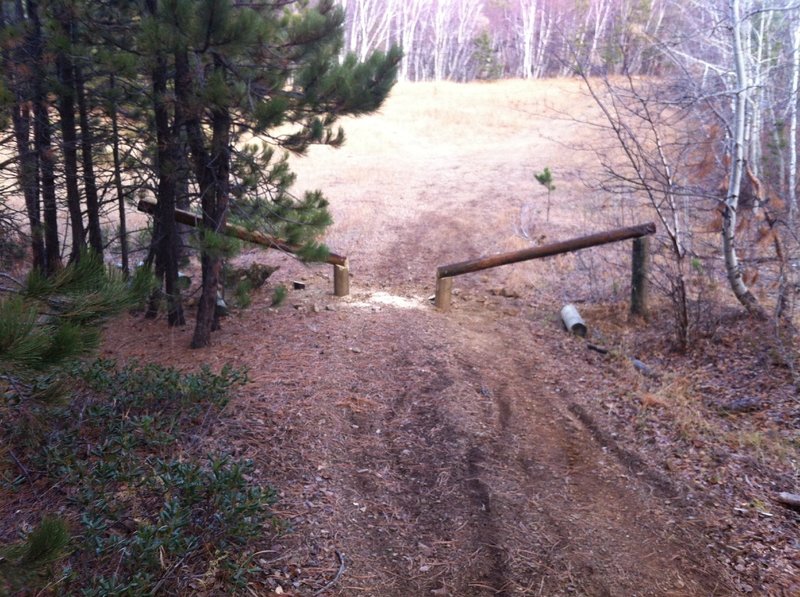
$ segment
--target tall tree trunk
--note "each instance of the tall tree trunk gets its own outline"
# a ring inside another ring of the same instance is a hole
[[[52,134],[49,113],[49,104],[46,93],[43,54],[43,44],[38,2],[34,0],[26,0],[28,16],[31,20],[31,62],[33,71],[33,101],[35,113],[34,128],[34,142],[39,171],[44,219],[45,269],[50,275],[61,268],[60,243],[58,231],[57,206],[55,187],[55,168],[51,140]]]
[[[28,100],[25,95],[29,92],[29,83],[21,73],[26,55],[30,50],[31,41],[29,36],[12,55],[6,48],[2,52],[2,66],[8,86],[15,98],[11,107],[13,130],[19,159],[18,172],[18,179],[24,198],[31,235],[32,264],[34,269],[45,271],[45,258],[43,234],[39,201],[38,168],[35,152],[31,145],[31,113]],[[0,27],[4,28],[9,24],[2,3],[0,3]],[[22,23],[25,18],[21,3],[17,3],[16,23]]]
[[[125,196],[121,173],[121,163],[119,147],[120,135],[119,137],[117,102],[115,80],[115,75],[111,73],[109,83],[111,97],[110,108],[110,115],[112,130],[112,154],[114,173],[114,183],[117,196],[119,224],[120,248],[121,254],[122,270],[127,277],[130,272],[126,217]]]
[[[56,67],[57,75],[60,86],[57,103],[63,140],[64,172],[67,194],[67,205],[70,217],[72,243],[70,261],[78,261],[84,242],[84,230],[80,195],[77,150],[77,135],[75,115],[75,94],[74,73],[72,60],[65,49],[61,46],[56,52]],[[60,6],[56,20],[60,25],[65,39],[70,39],[69,30],[72,26],[72,17],[63,6]]]
[[[177,178],[179,162],[177,155],[176,133],[170,126],[167,102],[167,67],[165,57],[161,54],[157,59],[152,75],[153,79],[154,109],[157,138],[158,204],[157,221],[158,236],[153,241],[157,243],[156,254],[156,273],[163,276],[164,290],[167,300],[168,320],[169,326],[184,325],[185,321],[178,283],[178,238],[177,227],[174,217],[176,202]]]
[[[81,131],[81,157],[83,172],[84,190],[86,199],[89,245],[93,251],[102,257],[103,253],[103,242],[100,221],[100,207],[94,169],[94,138],[91,127],[88,111],[85,84],[82,71],[78,64],[74,65],[75,84]]]
[[[20,160],[18,178],[23,193],[31,235],[32,264],[34,269],[42,271],[46,270],[45,261],[45,250],[38,187],[38,170],[35,151],[31,148],[30,139],[30,111],[18,100],[13,107],[13,125],[18,154]]]
[[[177,227],[174,216],[176,205],[176,194],[179,160],[177,154],[178,150],[177,133],[170,125],[168,89],[169,77],[166,51],[154,47],[154,64],[150,73],[152,82],[154,118],[156,131],[157,149],[156,163],[158,182],[157,193],[158,207],[154,229],[155,233],[153,241],[156,255],[156,275],[163,280],[163,286],[167,301],[168,321],[169,326],[184,325],[185,319],[178,281],[178,240]],[[146,0],[147,11],[154,17],[158,14],[157,0]],[[152,315],[152,302],[150,311]]]
[[[210,234],[218,233],[225,228],[229,196],[231,116],[225,106],[212,108],[212,137],[210,147],[207,151],[199,113],[190,107],[197,104],[193,100],[194,83],[189,68],[188,55],[185,50],[176,52],[175,66],[176,72],[176,104],[179,115],[178,119],[185,127],[201,198],[203,225],[201,233],[201,246]],[[222,260],[217,252],[203,250],[201,255],[202,273],[202,289],[191,348],[201,348],[209,345],[212,331],[218,328],[216,306]],[[222,63],[215,58],[215,68],[222,70]]]
[[[730,170],[729,174],[727,194],[723,206],[723,229],[722,233],[723,249],[728,280],[735,296],[748,312],[764,319],[767,315],[756,298],[744,282],[735,246],[737,215],[741,185],[745,164],[745,137],[747,122],[747,96],[749,85],[744,59],[744,53],[741,35],[741,19],[740,0],[729,0],[729,15],[732,39],[733,58],[735,62],[736,88]]]
[[[790,229],[793,230],[797,212],[798,172],[798,93],[800,86],[800,20],[795,25],[792,37],[792,74],[790,96],[790,121],[788,145],[789,163],[788,185],[789,193],[789,221]]]
[[[522,77],[526,79],[534,78],[534,51],[536,39],[536,28],[538,12],[537,0],[522,0],[519,5],[521,24],[521,28],[519,31],[519,36],[521,44],[522,62]]]
[[[230,155],[229,151],[231,119],[227,110],[223,108],[214,110],[212,117],[212,126],[211,161],[207,166],[213,174],[213,185],[209,188],[201,189],[202,198],[204,232],[218,233],[225,228],[229,196],[229,183]],[[209,346],[211,331],[219,328],[216,307],[222,259],[216,252],[204,251],[202,255],[202,292],[198,307],[197,318],[192,344],[193,349]]]

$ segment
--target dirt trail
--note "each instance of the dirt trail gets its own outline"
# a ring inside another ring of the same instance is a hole
[[[499,312],[491,305],[475,304],[444,316],[412,298],[362,294],[315,314],[309,301],[289,317],[269,315],[226,326],[233,339],[262,325],[270,330],[271,345],[247,359],[256,376],[249,395],[236,402],[236,416],[217,429],[214,436],[256,461],[265,479],[283,490],[279,512],[293,528],[276,549],[275,580],[301,568],[295,579],[298,594],[310,594],[335,575],[338,551],[345,561],[345,571],[326,595],[729,595],[712,563],[704,558],[702,534],[685,523],[690,516],[668,486],[654,484],[647,469],[618,460],[616,446],[602,445],[569,408],[593,394],[569,363],[583,349],[579,342],[565,342],[557,328]]]
[[[228,320],[218,342],[226,344],[225,354],[208,352],[220,360],[248,364],[253,381],[216,428],[208,442],[255,460],[260,481],[282,490],[276,512],[290,529],[262,559],[265,586],[282,587],[284,594],[313,595],[335,577],[343,557],[343,573],[324,594],[386,596],[431,595],[617,595],[729,595],[723,572],[705,554],[703,536],[677,492],[597,430],[582,407],[604,380],[585,364],[583,343],[566,337],[552,321],[533,320],[530,312],[509,313],[507,298],[485,304],[463,299],[458,309],[443,315],[418,298],[356,287],[354,297],[337,302],[321,283],[276,313],[254,307],[242,317]],[[163,334],[162,322],[134,322],[143,347]],[[189,342],[189,327],[164,342],[164,349]],[[138,356],[131,345],[106,350],[108,356]]]
[[[164,332],[163,322],[130,321],[137,342],[107,344],[107,356],[151,357],[186,365],[199,358],[212,364],[232,361],[250,367],[252,382],[208,440],[257,462],[259,479],[281,490],[277,513],[291,529],[258,561],[265,571],[263,585],[288,594],[390,596],[431,595],[615,595],[728,595],[724,575],[704,553],[704,537],[678,493],[605,436],[582,407],[607,380],[602,366],[587,362],[585,345],[564,335],[552,317],[553,299],[562,290],[550,289],[548,311],[536,306],[541,297],[506,298],[488,295],[489,288],[531,282],[529,265],[459,279],[455,308],[446,315],[435,311],[427,300],[436,264],[529,243],[514,235],[513,220],[531,184],[514,181],[537,153],[547,155],[566,199],[586,192],[567,183],[577,165],[575,155],[557,156],[558,146],[535,132],[548,123],[542,116],[491,123],[507,133],[474,146],[480,130],[466,144],[443,146],[451,131],[435,129],[443,139],[414,139],[414,153],[401,148],[399,110],[424,110],[411,100],[390,106],[377,140],[366,126],[356,127],[354,148],[305,166],[333,196],[337,222],[331,234],[333,247],[350,255],[354,272],[351,298],[331,298],[329,275],[302,270],[285,259],[279,277],[306,276],[309,289],[292,293],[281,310],[268,309],[268,296],[257,297],[250,310],[228,319],[209,351],[186,353],[191,329]],[[566,202],[543,230],[553,236],[576,230]],[[374,152],[382,141],[396,160],[389,164]],[[562,123],[561,135],[573,134],[574,123]]]

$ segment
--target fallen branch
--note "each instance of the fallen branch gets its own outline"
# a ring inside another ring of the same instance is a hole
[[[346,568],[344,558],[338,550],[335,553],[338,559],[340,564],[338,572],[332,580],[320,589],[313,593],[314,597],[320,595],[334,586],[339,580],[344,572]]]
[[[190,554],[197,550],[193,549],[171,565],[162,576],[155,586],[153,588],[149,594],[152,597],[156,595],[168,578],[177,568],[183,564]]]
[[[587,348],[594,351],[604,355],[608,354],[609,350],[608,349],[592,343],[587,343]]]
[[[39,497],[32,479],[28,470],[17,457],[13,451],[10,447],[7,452],[12,459],[16,464],[25,477],[30,486],[32,491],[37,498]]]
[[[6,273],[2,272],[0,272],[0,278],[7,279],[11,281],[15,284],[21,289],[24,285],[21,281]]]
[[[796,494],[785,492],[780,492],[777,497],[776,500],[780,503],[786,506],[796,509],[800,509],[800,494]]]

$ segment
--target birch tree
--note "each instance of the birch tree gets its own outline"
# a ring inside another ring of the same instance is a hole
[[[400,66],[399,77],[402,81],[412,79],[414,61],[417,60],[421,51],[419,38],[422,27],[421,22],[423,12],[428,0],[400,0],[395,11],[393,28],[396,44],[403,50],[403,58]]]
[[[663,272],[665,276],[664,285],[673,309],[677,347],[684,351],[690,343],[689,293],[686,262],[689,255],[690,235],[689,204],[695,199],[687,182],[689,178],[685,170],[695,147],[702,144],[690,114],[675,107],[681,101],[656,82],[638,81],[629,76],[614,84],[609,77],[589,78],[586,68],[578,70],[592,98],[603,114],[608,133],[614,137],[623,153],[620,161],[605,153],[597,153],[607,175],[601,186],[606,191],[618,196],[632,194],[643,199],[659,220],[668,257]]]
[[[684,89],[686,101],[704,120],[715,119],[722,133],[718,147],[721,195],[716,197],[722,218],[721,244],[726,276],[733,294],[750,313],[763,318],[765,311],[746,283],[739,252],[749,246],[741,238],[740,224],[746,211],[750,218],[773,218],[760,212],[765,208],[764,182],[760,178],[761,167],[766,154],[762,149],[769,138],[762,130],[764,115],[769,108],[764,100],[768,97],[767,87],[777,72],[770,65],[772,50],[768,50],[769,39],[777,33],[771,26],[779,20],[767,17],[767,12],[786,9],[786,5],[764,3],[757,5],[749,0],[726,0],[717,2],[672,3],[674,29],[669,37],[662,40],[659,48],[671,61],[674,68],[673,81]],[[714,188],[706,188],[705,195],[715,198]],[[745,178],[747,183],[747,203],[743,203]],[[759,187],[762,192],[754,193],[753,187]],[[754,27],[753,18],[759,20]]]
[[[521,62],[517,71],[524,78],[539,78],[546,75],[549,60],[555,49],[551,45],[553,31],[555,22],[553,2],[546,0],[518,0],[518,17],[515,28],[515,36],[521,53]]]
[[[521,73],[523,78],[534,78],[534,70],[536,31],[539,9],[539,4],[538,0],[520,0],[520,15],[519,36],[522,56]]]
[[[792,72],[789,103],[789,119],[790,120],[788,146],[789,161],[788,184],[789,222],[791,228],[794,229],[797,209],[798,175],[797,167],[798,163],[798,88],[800,84],[800,19],[796,19],[792,36]]]
[[[745,167],[745,150],[746,142],[745,135],[748,123],[748,95],[750,91],[750,83],[745,65],[744,48],[742,38],[743,18],[740,0],[728,0],[728,28],[730,32],[735,78],[733,118],[729,143],[731,156],[727,190],[723,205],[723,221],[722,240],[726,271],[729,283],[734,294],[739,301],[750,313],[763,317],[765,313],[756,298],[745,284],[736,249],[736,228],[742,180]]]
[[[447,60],[447,54],[449,50],[450,42],[449,32],[454,6],[457,0],[436,0],[431,22],[432,60],[432,75],[434,80],[441,80],[445,79]]]
[[[378,50],[388,50],[391,42],[391,28],[400,0],[339,0],[339,4],[345,12],[345,46],[348,51],[354,53],[360,61],[364,61],[371,52]]]

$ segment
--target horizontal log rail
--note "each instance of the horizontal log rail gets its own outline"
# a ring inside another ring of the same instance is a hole
[[[445,309],[449,306],[453,277],[497,267],[504,265],[571,252],[587,248],[630,239],[635,239],[654,234],[656,230],[655,224],[651,222],[645,224],[606,231],[531,248],[489,256],[437,267],[437,283],[435,303],[438,308]]]
[[[513,263],[546,257],[591,247],[654,234],[656,229],[654,222],[641,225],[612,230],[513,252],[505,253],[438,267],[437,272],[437,277],[452,277]]]
[[[252,231],[239,225],[227,224],[223,234],[246,241],[295,254],[302,248],[298,245],[294,245],[272,236],[256,231]],[[202,217],[184,210],[175,209],[175,221],[193,227],[200,227],[202,223]],[[152,215],[156,213],[157,203],[150,199],[143,198],[139,200],[137,207],[139,211]],[[347,258],[331,252],[325,262],[334,265],[347,266]]]
[[[242,240],[297,255],[301,247],[258,231],[252,231],[240,226],[227,223],[223,234]],[[334,295],[339,296],[345,296],[349,294],[349,258],[330,252],[325,262],[334,266]],[[175,209],[175,222],[198,228],[202,226],[202,217],[184,210]],[[156,214],[157,202],[150,199],[144,198],[139,200],[137,207],[139,211],[152,215]]]

